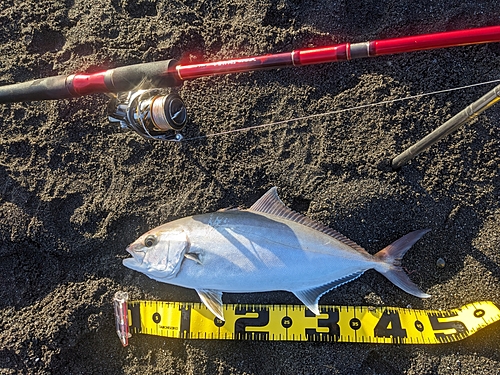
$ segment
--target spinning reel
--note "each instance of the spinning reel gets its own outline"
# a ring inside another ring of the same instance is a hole
[[[110,95],[112,99],[108,107],[108,118],[111,123],[119,123],[122,129],[126,129],[133,130],[141,136],[146,139],[169,141],[180,141],[184,138],[180,132],[186,124],[187,120],[187,112],[185,104],[179,96],[175,93],[168,93],[161,89],[148,89],[144,90],[126,92]]]

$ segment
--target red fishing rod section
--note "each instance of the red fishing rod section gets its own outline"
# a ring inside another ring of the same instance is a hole
[[[293,52],[254,57],[191,65],[176,65],[177,77],[182,80],[187,80],[205,76],[283,67],[327,63],[369,57],[457,46],[495,42],[500,42],[500,26],[488,27],[430,34],[371,41],[358,43],[345,43],[332,46],[291,51]]]
[[[91,74],[75,74],[68,76],[56,76],[0,87],[0,103],[70,98],[99,92],[116,93],[142,89],[179,86],[183,81],[207,76],[266,69],[344,61],[360,58],[457,46],[495,42],[500,42],[500,25],[480,28],[421,35],[355,43],[347,43],[324,47],[291,51],[292,52],[189,65],[180,65],[174,60],[160,61],[126,66]]]

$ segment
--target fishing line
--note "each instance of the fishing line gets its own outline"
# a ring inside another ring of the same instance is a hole
[[[350,111],[357,110],[404,101],[421,98],[423,97],[457,91],[500,82],[500,79],[496,79],[479,83],[471,84],[463,86],[447,89],[434,91],[432,92],[413,95],[407,97],[388,100],[351,107],[318,114],[314,114],[292,118],[290,119],[284,120],[237,129],[230,130],[217,133],[208,134],[189,138],[184,138],[181,142],[194,141],[217,136],[249,131],[259,129],[286,124],[292,122],[307,120],[346,112]]]

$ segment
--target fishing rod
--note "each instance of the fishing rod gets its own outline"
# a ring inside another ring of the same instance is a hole
[[[112,98],[109,108],[109,121],[118,123],[125,129],[132,129],[146,139],[168,140],[179,141],[183,139],[180,133],[187,121],[187,110],[184,103],[176,92],[167,93],[165,89],[182,85],[183,81],[209,76],[277,68],[346,61],[355,59],[442,48],[494,42],[500,42],[500,26],[486,27],[353,43],[344,43],[323,47],[294,50],[289,52],[195,64],[181,65],[174,59],[125,66],[91,74],[79,73],[66,76],[54,76],[0,87],[0,104],[4,103],[72,98],[97,93],[108,93]]]
[[[500,101],[500,85],[498,85],[490,91],[455,115],[443,124],[398,155],[391,161],[392,170],[398,170],[404,165],[416,156],[440,140],[453,132],[469,121],[476,117],[484,111]]]

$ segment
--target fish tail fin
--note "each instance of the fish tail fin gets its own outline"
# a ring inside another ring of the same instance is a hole
[[[384,267],[376,270],[381,273],[394,284],[408,293],[421,298],[427,298],[431,296],[423,292],[413,283],[401,267],[401,261],[405,253],[425,234],[431,230],[429,229],[425,229],[412,232],[400,238],[374,255],[376,259],[385,263]]]

